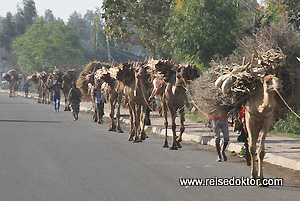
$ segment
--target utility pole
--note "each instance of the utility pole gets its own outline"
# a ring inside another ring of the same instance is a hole
[[[110,50],[108,37],[106,38],[107,40],[107,49],[108,57],[108,61],[111,65],[111,59]]]

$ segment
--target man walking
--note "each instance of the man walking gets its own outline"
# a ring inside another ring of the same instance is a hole
[[[82,95],[80,89],[76,87],[76,82],[73,82],[72,85],[72,87],[69,92],[69,102],[71,105],[72,110],[72,114],[74,118],[74,121],[78,120],[78,116],[80,105],[81,97]]]
[[[53,100],[54,102],[54,108],[55,112],[59,112],[60,104],[60,94],[61,86],[56,79],[53,84],[54,85],[51,85],[49,89],[50,91],[52,90],[54,94]]]
[[[93,94],[95,100],[96,108],[96,114],[95,114],[97,117],[98,123],[101,124],[103,123],[104,107],[105,99],[104,94],[100,88],[101,88],[101,82],[96,82],[94,89]]]
[[[216,110],[215,110],[211,113],[212,115],[212,125],[215,132],[215,143],[218,156],[217,162],[221,162],[222,160],[222,156],[224,161],[227,161],[227,157],[225,153],[225,151],[229,142],[229,135],[228,122],[228,118],[227,114],[222,114],[220,113]],[[220,140],[220,132],[222,132],[224,137],[224,141],[222,149],[222,153],[221,151]]]

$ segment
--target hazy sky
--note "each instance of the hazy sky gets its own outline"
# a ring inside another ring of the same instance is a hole
[[[68,20],[68,18],[75,10],[83,15],[85,14],[87,10],[91,10],[95,11],[97,7],[101,8],[103,1],[104,0],[34,0],[37,11],[39,16],[44,16],[45,10],[48,9],[52,10],[53,14],[56,18],[59,17],[63,19],[66,23]],[[9,11],[13,14],[17,14],[17,7],[18,3],[23,9],[22,1],[24,0],[0,0],[0,16],[5,17],[7,12]]]

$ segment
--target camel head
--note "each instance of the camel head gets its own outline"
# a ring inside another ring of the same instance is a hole
[[[268,75],[266,76],[262,78],[261,77],[261,81],[263,85],[264,91],[268,93],[275,93],[275,91],[281,91],[282,87],[282,81],[278,78],[273,75]]]
[[[150,76],[147,72],[147,67],[143,66],[145,65],[142,65],[138,66],[135,70],[135,76],[136,84],[140,86],[140,85],[143,80],[143,83],[147,83],[148,79],[149,81]]]
[[[44,71],[43,71],[38,75],[40,75],[40,79],[43,80],[44,83],[46,83],[48,77],[48,73],[47,73]]]
[[[117,79],[118,80],[124,83],[125,85],[130,86],[135,79],[135,72],[133,68],[133,65],[129,63],[124,63],[118,67],[119,69],[119,70],[116,77]]]
[[[185,85],[185,84],[187,81],[187,72],[186,68],[185,68],[181,66],[180,66],[176,68],[175,73],[175,81],[176,85]]]

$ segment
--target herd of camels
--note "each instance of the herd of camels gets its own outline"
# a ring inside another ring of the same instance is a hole
[[[168,110],[171,118],[171,127],[173,134],[170,150],[176,150],[181,147],[180,143],[182,139],[182,135],[185,129],[184,124],[185,119],[184,114],[184,105],[188,105],[187,89],[187,85],[190,81],[200,77],[200,73],[199,69],[191,65],[187,65],[177,64],[167,60],[151,60],[145,63],[137,62],[136,64],[130,63],[124,63],[116,68],[112,66],[98,62],[92,62],[81,72],[77,81],[77,85],[81,90],[86,99],[91,95],[96,82],[106,82],[108,86],[106,93],[107,98],[110,108],[110,122],[109,131],[123,132],[120,123],[120,109],[123,99],[127,105],[130,115],[130,124],[129,141],[140,142],[146,139],[145,126],[146,111],[150,108],[150,99],[156,96],[160,98],[164,118],[165,136],[163,146],[165,148],[169,148],[167,135],[168,121]],[[281,81],[274,75],[268,75],[261,79],[261,84],[255,91],[246,101],[245,110],[246,127],[248,132],[249,150],[251,158],[251,168],[250,177],[253,178],[263,179],[262,163],[265,153],[265,138],[270,129],[277,104],[275,96],[276,92],[281,90]],[[53,73],[37,72],[27,77],[27,81],[32,81],[36,86],[39,96],[38,103],[50,103],[49,94],[49,86],[56,80],[62,84],[62,89],[65,99],[65,111],[70,110],[68,102],[68,93],[72,82],[76,81],[76,77],[73,68],[64,72],[55,67]],[[16,80],[14,73],[7,73],[4,78],[9,82],[11,92],[10,97],[12,97]],[[258,161],[258,167],[256,167],[256,144],[261,130],[262,132],[260,146],[257,153]],[[153,79],[162,79],[163,83],[159,90],[153,87]],[[175,119],[178,115],[180,119],[180,127],[179,136],[176,135],[176,126]],[[97,116],[92,119],[96,121]]]

